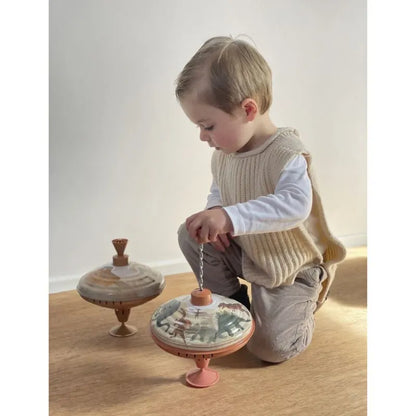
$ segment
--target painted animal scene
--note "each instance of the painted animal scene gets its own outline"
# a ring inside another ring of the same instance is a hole
[[[181,346],[185,346],[195,348],[201,347],[208,348],[215,348],[225,345],[229,342],[235,342],[237,338],[242,336],[250,329],[251,316],[248,310],[241,304],[230,299],[221,297],[221,302],[216,303],[215,307],[187,307],[180,298],[174,299],[160,307],[154,315],[152,319],[152,328],[166,343]]]

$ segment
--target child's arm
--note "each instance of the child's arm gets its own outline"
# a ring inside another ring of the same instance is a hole
[[[223,207],[223,203],[221,198],[220,191],[215,181],[213,181],[210,190],[209,194],[207,198],[207,203],[205,209],[219,209]],[[218,251],[225,252],[227,247],[229,247],[232,236],[229,232],[226,234],[218,234],[217,241],[211,241],[211,243]]]
[[[217,242],[218,236],[228,233],[236,235],[281,231],[294,228],[308,218],[312,205],[312,189],[307,170],[307,163],[303,156],[296,156],[285,168],[275,189],[275,193],[242,203],[218,209],[205,210],[193,215],[187,219],[186,224],[189,233],[198,243]],[[220,196],[213,183],[210,194]],[[217,201],[221,202],[219,197]]]
[[[304,157],[300,155],[291,160],[283,171],[273,194],[262,196],[256,199],[223,208],[229,216],[233,224],[234,235],[256,234],[260,233],[275,232],[287,230],[297,227],[308,218],[312,207],[312,188],[307,169],[307,163]]]
[[[222,208],[223,205],[219,189],[215,182],[213,181],[209,193],[205,210],[197,213],[189,217],[186,221],[186,227],[191,237],[201,244],[209,242],[218,250],[224,252],[230,244],[229,239],[231,239],[232,225],[228,216]],[[231,231],[223,232],[227,229]],[[210,212],[211,210],[218,212]]]

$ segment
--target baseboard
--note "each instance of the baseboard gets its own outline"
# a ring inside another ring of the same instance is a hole
[[[191,272],[191,268],[185,260],[181,259],[173,259],[175,260],[170,260],[146,264],[150,267],[160,272],[164,275],[168,275]],[[61,276],[57,277],[51,276],[49,282],[49,293],[56,293],[65,291],[74,290],[81,276],[77,275],[71,275],[69,276]],[[338,239],[344,244],[346,248],[350,248],[362,246],[367,246],[367,234],[354,234],[356,235],[338,236]]]
[[[363,246],[367,246],[367,234],[353,234],[355,235],[339,236],[337,237],[344,245],[347,249],[350,248]]]

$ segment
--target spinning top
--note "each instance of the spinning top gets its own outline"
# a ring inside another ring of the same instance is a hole
[[[116,239],[112,241],[117,253],[113,258],[112,264],[107,264],[84,275],[80,280],[77,286],[77,290],[80,296],[87,301],[100,306],[114,309],[120,324],[112,328],[109,332],[112,335],[118,337],[124,337],[132,335],[137,332],[137,328],[126,324],[130,313],[131,308],[147,302],[156,297],[161,293],[165,286],[165,280],[161,273],[153,270],[149,267],[138,263],[128,261],[128,255],[123,254],[127,244],[128,239]]]
[[[234,300],[219,295],[213,294],[207,289],[194,289],[190,295],[180,296],[160,306],[153,314],[150,325],[152,338],[159,347],[172,354],[182,357],[194,359],[198,368],[190,371],[186,375],[186,380],[189,385],[195,387],[208,387],[218,382],[219,376],[215,370],[207,368],[211,359],[227,355],[236,351],[244,346],[252,336],[255,326],[251,314],[245,306]]]

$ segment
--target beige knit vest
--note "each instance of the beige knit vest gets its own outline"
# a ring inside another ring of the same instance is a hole
[[[320,304],[326,299],[328,290],[333,280],[337,264],[345,258],[345,248],[330,232],[327,225],[321,201],[311,169],[311,157],[299,139],[297,131],[291,128],[280,128],[275,136],[258,148],[245,153],[226,154],[220,151],[215,151],[212,160],[212,170],[214,179],[220,190],[223,206],[228,206],[254,199],[264,195],[273,194],[281,173],[288,162],[296,155],[303,154],[308,164],[308,173],[312,182],[313,200],[311,214],[305,222],[296,228],[286,231],[236,236],[235,240],[243,249],[243,275],[246,280],[269,288],[293,284],[298,272],[314,264],[324,266],[328,273],[319,297]]]

